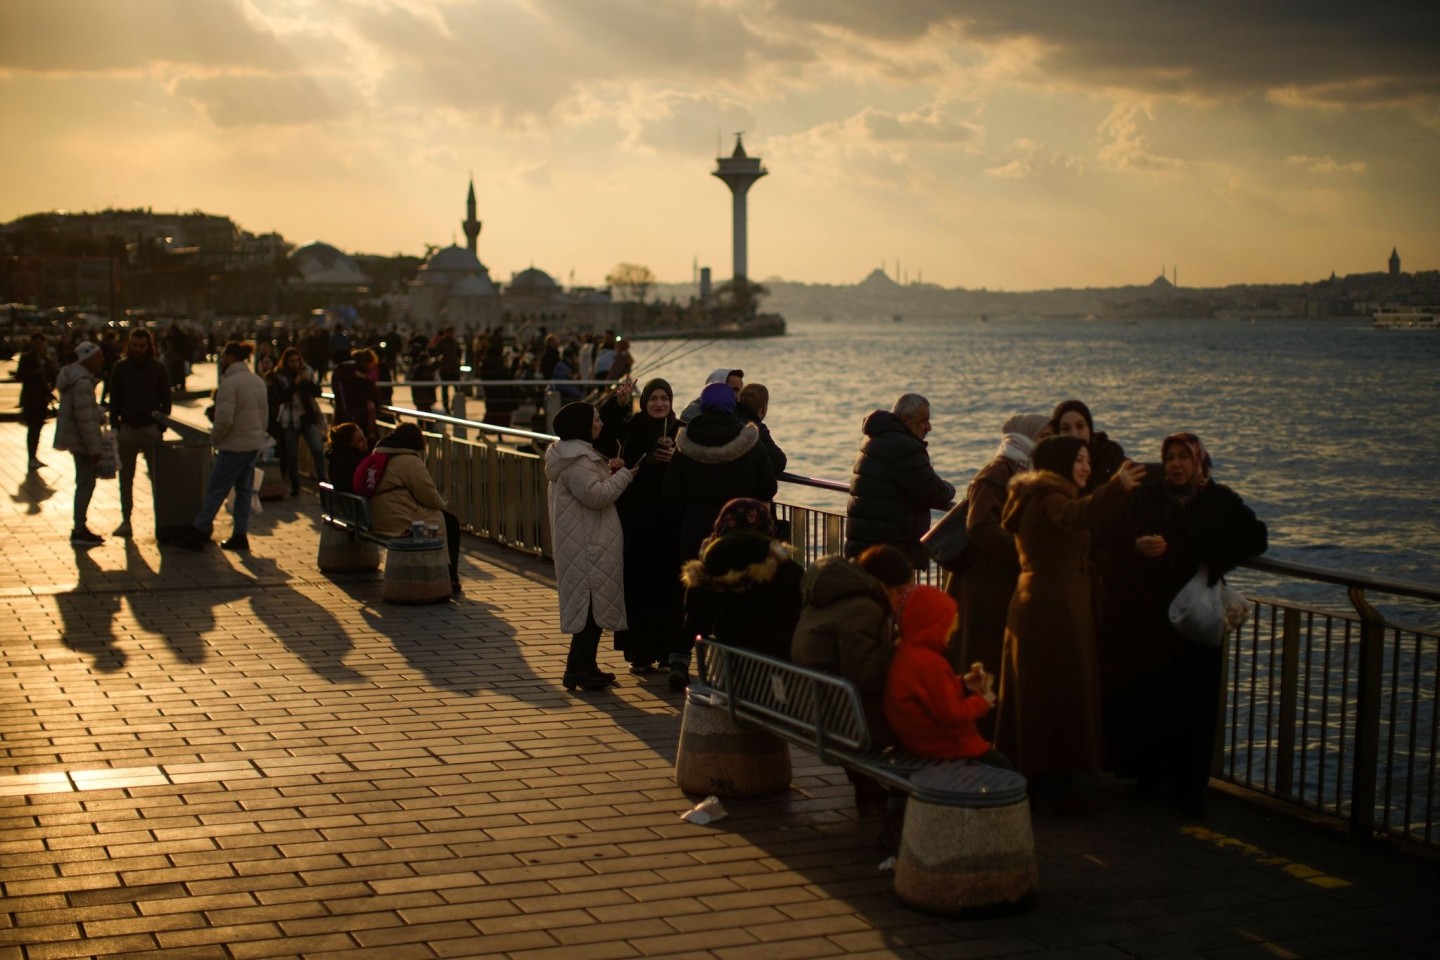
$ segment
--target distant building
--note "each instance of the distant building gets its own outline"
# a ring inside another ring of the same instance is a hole
[[[1392,252],[1389,258],[1388,265],[1388,272],[1391,277],[1398,277],[1401,273],[1401,262],[1398,253],[1398,248],[1392,247]]]

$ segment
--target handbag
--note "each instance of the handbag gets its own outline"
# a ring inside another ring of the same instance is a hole
[[[1215,648],[1221,645],[1226,633],[1243,623],[1251,606],[1245,598],[1221,579],[1212,585],[1208,583],[1208,573],[1200,569],[1184,585],[1171,602],[1168,613],[1171,626],[1185,638],[1205,646]]]
[[[969,545],[967,525],[968,497],[954,506],[921,537],[920,543],[933,560],[943,568],[958,571],[963,565],[964,555]]]
[[[100,459],[96,467],[96,478],[101,479],[114,479],[118,472],[118,460],[116,440],[113,430],[108,427],[103,427],[100,432],[101,450]]]

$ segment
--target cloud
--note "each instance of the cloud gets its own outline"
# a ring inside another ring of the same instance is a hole
[[[976,123],[951,119],[943,110],[933,106],[928,106],[916,111],[896,114],[868,108],[860,113],[860,120],[874,141],[925,142],[947,144],[969,144],[978,141],[983,134],[983,127]]]
[[[1148,104],[1142,103],[1116,104],[1101,125],[1099,132],[1109,140],[1098,150],[1098,158],[1102,166],[1112,171],[1129,173],[1172,174],[1184,170],[1187,163],[1182,159],[1160,155],[1153,150],[1147,137],[1140,132],[1140,119],[1153,120],[1154,116]]]
[[[335,83],[328,92],[316,78],[305,76],[222,76],[218,77],[184,78],[175,83],[175,94],[201,107],[218,127],[252,126],[287,126],[336,120],[352,112],[353,96]]]
[[[1056,173],[1077,177],[1085,175],[1088,165],[1084,158],[1056,153],[1050,150],[1044,145],[1028,138],[1019,138],[1009,145],[1009,157],[996,165],[983,169],[984,175],[997,179],[1014,180],[1030,179],[1040,175]]]
[[[1085,86],[1170,95],[1233,97],[1268,90],[1294,90],[1356,106],[1390,105],[1434,96],[1440,72],[1440,6],[1428,0],[1380,0],[1362,5],[1346,0],[1308,0],[1304,3],[1255,3],[1250,0],[1221,0],[1184,6],[1143,0],[1105,0],[1083,4],[1057,0],[997,4],[986,0],[890,0],[883,5],[863,0],[775,0],[777,14],[883,44],[919,44],[926,39],[960,37],[986,47],[1025,41],[1038,43],[1042,52],[1036,63],[1044,80],[1064,79]]]
[[[1303,167],[1310,173],[1331,175],[1336,174],[1363,174],[1367,172],[1367,164],[1363,161],[1354,161],[1346,163],[1342,163],[1329,156],[1314,157],[1302,155],[1293,155],[1286,158],[1286,164]]]
[[[247,17],[239,0],[125,0],[11,0],[0,4],[0,68],[51,73],[97,73],[140,70],[163,64],[184,64],[214,68],[287,69],[292,65],[290,56],[273,33]]]

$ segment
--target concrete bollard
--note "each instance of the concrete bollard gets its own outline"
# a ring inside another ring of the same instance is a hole
[[[687,693],[676,760],[675,779],[682,790],[694,794],[727,797],[756,797],[776,794],[788,789],[791,779],[791,762],[788,744],[781,738],[762,730],[736,726],[723,706],[714,706],[707,702],[708,696],[692,687]]]
[[[382,601],[401,604],[422,604],[442,602],[449,599],[452,594],[447,555],[444,540],[417,539],[407,543],[402,540],[388,546],[382,590]]]
[[[380,565],[380,547],[375,543],[328,524],[322,524],[317,559],[318,570],[325,573],[362,572],[377,570]]]
[[[1039,884],[1029,806],[1022,775],[978,765],[935,768],[918,773],[911,779],[918,791],[908,799],[894,879],[894,891],[907,905],[926,912],[949,916],[997,915],[1018,911],[1033,903]]]

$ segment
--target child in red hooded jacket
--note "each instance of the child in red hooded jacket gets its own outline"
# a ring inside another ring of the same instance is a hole
[[[945,653],[957,621],[957,605],[951,597],[939,589],[921,585],[910,590],[899,612],[900,641],[889,668],[884,697],[884,712],[902,748],[908,753],[934,759],[973,759],[1010,770],[1010,761],[979,734],[975,721],[987,714],[995,701],[989,677],[979,666],[963,677],[955,675]]]

